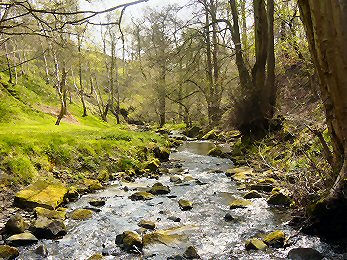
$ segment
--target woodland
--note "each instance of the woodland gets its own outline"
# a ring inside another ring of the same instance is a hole
[[[232,160],[234,169],[224,173],[237,183],[252,191],[261,184],[260,191],[269,196],[279,193],[284,198],[280,204],[292,215],[291,222],[297,231],[320,237],[346,257],[347,229],[347,129],[347,2],[334,0],[190,0],[183,4],[172,1],[157,6],[147,5],[151,0],[108,1],[105,9],[99,0],[80,1],[38,0],[1,0],[0,5],[0,192],[0,258],[15,259],[18,255],[5,253],[10,235],[17,232],[9,231],[9,221],[19,214],[38,216],[37,209],[18,195],[26,187],[36,187],[38,182],[60,184],[66,191],[57,206],[73,201],[82,194],[109,187],[109,180],[124,180],[132,183],[138,178],[157,179],[170,172],[175,162],[167,166],[169,154],[188,142],[209,142],[215,144],[207,155]],[[134,242],[136,238],[125,231],[120,239],[124,251],[139,253],[146,246],[144,235],[140,244],[125,245],[128,234]],[[246,249],[264,250],[252,239],[246,242]],[[182,258],[167,259],[193,259],[198,257],[188,247]],[[265,174],[260,182],[259,177],[249,177],[250,170]],[[35,204],[56,212],[56,206],[50,207]],[[285,240],[289,247],[292,236]],[[310,257],[289,259],[320,259]],[[265,239],[260,242],[272,247]],[[224,145],[228,145],[228,150],[220,149]],[[237,259],[254,259],[249,256]],[[264,190],[269,185],[275,189]],[[186,207],[178,202],[182,210]]]

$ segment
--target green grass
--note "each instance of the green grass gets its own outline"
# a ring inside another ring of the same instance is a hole
[[[149,160],[152,155],[146,148],[151,143],[160,146],[165,145],[165,140],[155,134],[131,131],[126,125],[115,125],[115,119],[110,114],[108,123],[102,121],[94,111],[96,109],[88,103],[88,117],[82,117],[82,111],[78,97],[74,97],[74,103],[68,105],[68,110],[74,120],[70,121],[63,121],[59,127],[54,125],[56,118],[42,110],[42,106],[58,111],[59,106],[54,88],[48,85],[41,79],[37,79],[32,76],[25,76],[17,85],[9,84],[7,75],[0,73],[0,185],[10,185],[27,184],[40,177],[52,176],[54,172],[65,173],[59,176],[65,181],[76,180],[87,177],[96,178],[103,170],[110,173],[141,168],[145,160]]]

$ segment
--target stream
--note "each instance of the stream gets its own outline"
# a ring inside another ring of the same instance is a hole
[[[85,259],[97,253],[106,252],[111,254],[104,259],[166,259],[171,256],[182,255],[186,248],[191,245],[195,247],[202,259],[285,259],[290,249],[298,247],[308,247],[316,249],[325,255],[326,259],[347,259],[342,255],[335,254],[329,246],[316,237],[300,234],[294,238],[294,244],[290,247],[283,249],[273,249],[269,248],[265,251],[245,251],[244,241],[260,234],[280,229],[288,236],[297,232],[286,224],[291,219],[288,210],[269,207],[264,198],[252,199],[253,205],[245,209],[238,209],[230,210],[228,205],[233,198],[242,198],[246,191],[238,190],[236,184],[222,172],[233,167],[231,160],[207,156],[208,150],[214,146],[211,142],[186,142],[170,155],[170,159],[176,168],[170,169],[171,172],[179,172],[182,179],[187,176],[192,176],[195,180],[187,181],[186,185],[171,183],[169,175],[162,175],[159,180],[142,178],[138,179],[133,183],[114,182],[106,189],[97,193],[84,195],[78,201],[67,205],[68,211],[91,206],[87,203],[92,199],[106,199],[106,205],[100,208],[101,212],[94,212],[92,218],[84,221],[66,220],[68,234],[57,240],[40,240],[38,244],[21,248],[21,253],[19,259],[25,260],[32,259],[43,259],[34,253],[35,249],[42,244],[48,249],[49,255],[46,259]],[[130,254],[123,251],[115,244],[115,236],[126,230],[139,230],[137,223],[143,219],[155,221],[157,230],[172,228],[172,231],[185,238],[171,245],[155,244],[143,248],[143,255]],[[170,187],[171,191],[168,195],[159,195],[148,201],[132,201],[127,197],[136,191],[143,190],[158,181]],[[193,202],[193,209],[189,211],[181,211],[178,205],[178,199],[187,199]],[[226,213],[230,213],[235,219],[230,222],[225,222],[224,217]],[[180,218],[181,222],[173,222],[172,216]],[[123,191],[124,186],[128,187],[130,191]]]

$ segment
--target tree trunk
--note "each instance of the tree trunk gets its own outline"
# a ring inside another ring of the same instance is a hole
[[[313,60],[319,76],[323,102],[325,107],[327,123],[331,137],[334,155],[334,162],[335,182],[327,195],[324,199],[323,207],[317,207],[315,213],[319,218],[323,225],[328,224],[326,231],[347,236],[347,220],[346,216],[347,210],[347,132],[347,53],[346,45],[347,39],[347,4],[345,1],[331,0],[320,1],[312,0],[299,0],[299,4],[302,20],[305,26],[306,31]]]
[[[63,64],[61,81],[59,82],[58,91],[61,106],[59,115],[58,116],[55,125],[60,125],[61,120],[67,112],[67,89],[66,85],[67,73],[64,65]]]
[[[82,105],[83,109],[83,113],[82,117],[86,117],[87,115],[87,109],[84,98],[84,89],[83,84],[82,67],[82,56],[81,49],[82,41],[81,36],[78,36],[78,50],[79,58],[78,62],[79,68],[79,81],[80,87],[79,92]]]

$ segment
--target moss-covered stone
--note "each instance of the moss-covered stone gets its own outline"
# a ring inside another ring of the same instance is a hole
[[[251,205],[252,205],[252,202],[248,201],[249,200],[239,199],[235,199],[237,200],[233,200],[229,205],[230,209],[245,208],[246,208]]]
[[[188,200],[180,199],[178,202],[180,209],[184,211],[191,210],[193,208],[193,204],[192,202]]]
[[[138,224],[138,226],[143,227],[143,228],[152,230],[155,229],[156,224],[154,222],[146,220],[141,220]]]
[[[285,233],[283,231],[277,230],[268,234],[264,237],[263,242],[269,246],[279,248],[284,246],[285,237]]]
[[[274,188],[272,184],[252,184],[251,186],[250,184],[250,189],[253,190],[267,192],[271,192],[273,188]]]
[[[0,259],[8,260],[12,260],[19,256],[19,252],[18,249],[7,245],[0,245]]]
[[[36,207],[34,210],[36,217],[44,217],[50,219],[59,219],[64,220],[66,217],[66,212],[62,210],[51,210],[44,208],[40,207]]]
[[[101,182],[105,182],[109,181],[110,177],[110,176],[109,172],[105,169],[104,169],[100,171],[97,177],[97,180]]]
[[[86,209],[77,209],[72,212],[70,217],[75,220],[84,220],[88,219],[92,217],[93,211]]]
[[[137,232],[131,231],[125,231],[120,235],[118,235],[116,239],[116,243],[127,251],[130,251],[134,249],[141,250],[143,246],[143,244],[142,237]]]
[[[271,205],[288,206],[291,204],[291,200],[289,196],[286,195],[281,192],[275,192],[268,198],[267,203]]]
[[[240,172],[236,173],[232,176],[231,177],[230,176],[231,180],[239,182],[242,182],[250,178],[250,176],[246,173],[248,172]]]
[[[128,197],[130,198],[130,199],[134,201],[141,200],[150,200],[154,198],[154,195],[148,192],[142,191],[138,192],[136,192]]]
[[[59,183],[53,183],[41,180],[32,184],[25,189],[18,192],[15,197],[14,202],[16,206],[24,208],[29,208],[42,207],[50,209],[54,209],[64,202],[64,199],[68,191],[66,187]]]
[[[156,195],[161,195],[170,193],[170,188],[168,186],[164,186],[163,184],[158,182],[153,185],[149,191],[151,194]]]
[[[183,255],[184,258],[187,259],[200,259],[200,257],[195,247],[191,246],[189,246],[185,251]]]
[[[158,231],[146,234],[143,237],[143,245],[146,246],[154,244],[163,244],[169,246],[178,243],[183,240],[184,236],[176,234],[170,234],[164,230],[165,231]]]
[[[272,178],[267,178],[263,179],[259,179],[257,182],[260,184],[275,184],[276,182],[276,180]]]
[[[204,140],[217,140],[218,138],[218,131],[214,129],[212,130],[211,130],[207,133],[200,139]]]
[[[5,227],[5,233],[12,235],[13,234],[17,234],[22,233],[26,230],[27,226],[25,222],[23,217],[19,214],[17,214],[13,216],[6,222]]]
[[[96,254],[95,254],[89,257],[87,260],[99,260],[103,259],[103,258],[102,254],[98,253]]]
[[[258,192],[254,190],[252,190],[250,191],[242,197],[245,199],[249,199],[258,198],[262,198],[262,195]]]
[[[155,158],[159,159],[160,162],[164,162],[169,160],[170,152],[167,148],[161,147],[157,147],[153,149],[153,153],[155,157]]]
[[[221,158],[225,157],[225,155],[221,149],[222,148],[216,147],[213,148],[209,150],[207,155],[215,157],[221,157]]]
[[[170,182],[177,183],[181,183],[182,181],[182,180],[179,176],[175,175],[174,176],[170,176]]]
[[[70,201],[74,201],[78,199],[80,195],[80,190],[79,188],[75,186],[71,186],[71,188],[70,186],[66,195],[67,199],[72,200]],[[87,186],[86,189],[87,191]]]
[[[102,189],[103,188],[102,184],[97,180],[87,179],[85,180],[84,181],[84,185],[86,185],[87,186],[89,191],[92,192]]]
[[[104,206],[106,203],[106,201],[105,200],[97,199],[92,199],[94,200],[90,200],[89,203],[91,206],[98,207]]]
[[[227,177],[231,177],[237,173],[244,173],[246,175],[251,175],[253,173],[253,169],[249,167],[244,166],[242,167],[228,169],[225,173]]]
[[[190,128],[184,133],[189,137],[192,138],[196,138],[200,133],[202,130],[202,128],[198,126],[194,126]]]
[[[23,246],[33,244],[38,242],[38,240],[34,235],[29,232],[26,232],[24,233],[13,235],[6,239],[6,243],[11,246]]]
[[[160,161],[157,159],[153,159],[153,160],[146,162],[145,161],[144,168],[145,169],[146,169],[150,171],[151,172],[156,172],[160,166]]]
[[[245,246],[246,250],[256,250],[265,251],[267,247],[267,246],[262,240],[258,239],[251,239],[245,242]]]

